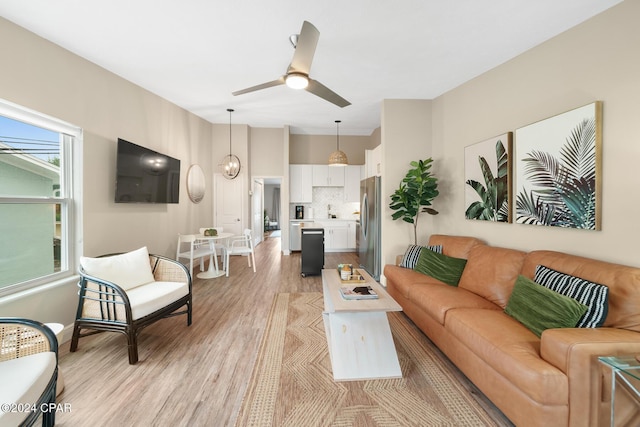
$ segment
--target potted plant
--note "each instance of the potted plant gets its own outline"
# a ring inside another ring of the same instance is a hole
[[[419,214],[424,212],[435,216],[439,212],[430,207],[433,201],[438,196],[437,183],[437,179],[432,175],[430,170],[433,161],[430,157],[424,160],[414,161],[410,163],[412,167],[407,173],[400,183],[399,187],[391,196],[390,208],[395,211],[392,215],[393,220],[401,219],[406,222],[413,224],[414,230],[414,244],[417,244],[417,229]]]

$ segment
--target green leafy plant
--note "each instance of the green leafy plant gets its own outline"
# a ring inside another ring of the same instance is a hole
[[[493,174],[485,158],[480,155],[478,159],[485,183],[483,184],[474,180],[467,180],[465,183],[475,190],[481,200],[471,203],[464,214],[467,219],[472,219],[505,222],[508,222],[508,155],[502,142],[498,140],[495,147],[497,163],[497,174]]]
[[[546,152],[534,150],[523,159],[525,163],[525,175],[536,188],[528,192],[521,190],[517,196],[516,202],[517,222],[522,223],[586,229],[596,229],[596,169],[595,146],[596,140],[594,119],[585,119],[574,128],[561,149],[559,159]]]
[[[419,214],[423,212],[434,215],[439,213],[431,207],[433,200],[437,197],[439,193],[437,189],[437,179],[432,175],[430,170],[433,161],[430,157],[426,159],[418,161],[413,161],[409,164],[413,167],[407,173],[400,183],[399,187],[391,196],[390,208],[395,211],[392,215],[393,220],[401,219],[408,223],[413,224],[414,230],[414,244],[417,244],[417,229]]]

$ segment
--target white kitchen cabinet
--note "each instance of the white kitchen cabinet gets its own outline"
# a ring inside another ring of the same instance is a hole
[[[362,167],[360,166],[350,165],[345,168],[344,200],[346,202],[360,202],[360,182],[362,178],[361,173]]]
[[[378,145],[375,149],[371,150],[365,150],[366,177],[381,176],[381,163],[382,159],[381,152],[381,145]]]
[[[333,220],[331,221],[314,221],[321,224],[324,229],[325,247],[325,251],[330,252],[340,252],[355,251],[355,221],[347,221]]]
[[[312,182],[313,170],[312,165],[290,165],[289,187],[290,189],[290,203],[312,203]]]
[[[351,222],[352,221],[348,222],[347,244],[347,249],[354,251],[355,251],[356,247],[356,225],[355,221]]]
[[[343,187],[345,184],[345,167],[331,167],[327,165],[313,165],[313,186],[330,187]]]

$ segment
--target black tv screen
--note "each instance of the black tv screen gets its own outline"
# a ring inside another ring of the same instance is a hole
[[[176,159],[119,138],[117,145],[117,170],[115,198],[115,203],[179,203],[180,161]]]

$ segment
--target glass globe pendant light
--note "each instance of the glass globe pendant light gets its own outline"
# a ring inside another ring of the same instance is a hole
[[[232,145],[232,135],[231,114],[235,111],[232,109],[226,109],[229,113],[229,154],[223,158],[222,162],[219,166],[222,174],[225,178],[230,180],[236,178],[240,172],[241,166],[240,159],[236,155],[232,154],[231,143]]]

